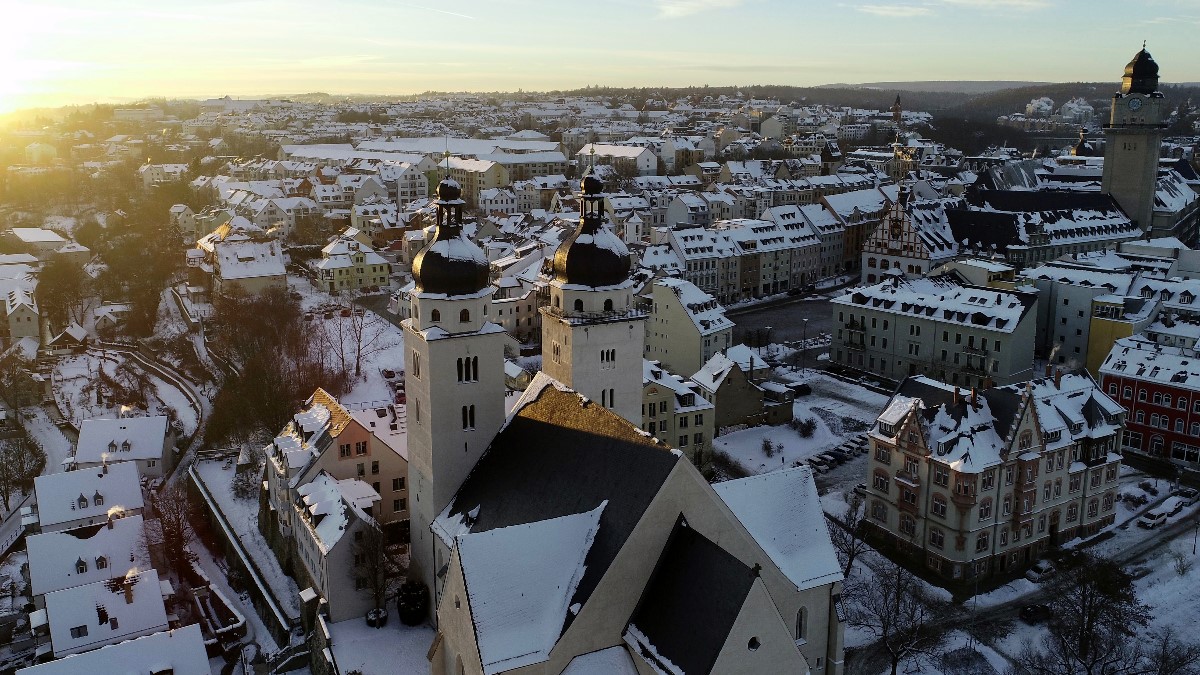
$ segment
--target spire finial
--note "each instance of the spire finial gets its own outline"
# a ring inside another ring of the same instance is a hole
[[[1143,46],[1142,49],[1145,50],[1147,42],[1144,38],[1143,42]]]

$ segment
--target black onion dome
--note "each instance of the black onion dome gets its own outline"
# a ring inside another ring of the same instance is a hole
[[[1159,82],[1159,67],[1147,50],[1143,47],[1126,66],[1122,80],[1121,93],[1126,94],[1134,93],[1139,94],[1153,94],[1157,91]]]
[[[489,283],[489,266],[484,252],[463,234],[461,222],[461,189],[456,182],[446,178],[437,187],[438,224],[433,240],[413,258],[412,273],[416,292],[443,294],[454,296],[475,294],[487,287]]]
[[[631,263],[628,249],[618,236],[604,226],[589,228],[587,224],[582,224],[562,243],[555,253],[553,263],[554,278],[561,283],[594,287],[618,286],[630,278]]]

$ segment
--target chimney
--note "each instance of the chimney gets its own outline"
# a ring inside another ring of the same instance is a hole
[[[1054,379],[1054,384],[1056,389],[1061,389],[1061,382],[1062,370],[1063,369],[1059,368],[1055,370]]]
[[[123,584],[124,595],[126,604],[133,604],[133,583],[131,580],[127,579]]]
[[[959,405],[960,401],[960,393],[959,389],[956,385],[953,390],[953,405],[955,406]]]
[[[113,518],[109,515],[107,522],[107,529],[112,530],[114,526],[113,525]]]
[[[1048,361],[1045,366],[1044,372],[1044,376],[1046,377],[1050,377],[1052,372],[1052,366]]]
[[[978,406],[977,390],[976,387],[972,386],[971,391],[971,406],[976,409]]]

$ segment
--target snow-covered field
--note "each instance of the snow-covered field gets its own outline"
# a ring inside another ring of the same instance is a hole
[[[394,606],[388,609],[391,614],[387,625],[378,629],[368,627],[362,617],[329,625],[333,643],[332,650],[339,669],[343,673],[356,670],[366,675],[390,673],[402,673],[415,675],[430,672],[430,665],[426,658],[426,654],[435,636],[435,631],[426,625],[414,627],[404,626],[397,617]]]
[[[865,431],[886,404],[888,397],[836,380],[816,371],[798,373],[779,371],[785,378],[806,381],[813,387],[813,394],[795,399],[792,413],[796,419],[813,419],[817,425],[811,438],[805,438],[787,425],[754,427],[726,434],[714,439],[714,451],[725,453],[747,471],[756,474],[793,466],[805,459],[837,447],[848,439]],[[772,456],[768,456],[764,451],[764,440],[772,443]]]
[[[97,403],[97,376],[101,368],[106,376],[131,388],[134,381],[130,375],[122,372],[122,365],[127,364],[132,371],[144,375],[149,386],[145,391],[148,407],[147,414],[164,414],[168,408],[174,411],[175,417],[182,423],[185,435],[194,435],[199,422],[197,414],[184,394],[175,386],[150,373],[146,372],[117,352],[91,350],[87,353],[66,357],[59,361],[54,370],[54,395],[62,414],[77,425],[84,419],[118,416],[127,402],[111,399],[110,392],[99,389],[104,399]]]
[[[62,462],[71,454],[72,444],[50,418],[41,406],[31,406],[22,409],[22,422],[26,429],[40,444],[47,456],[47,461],[44,473],[55,473],[63,470]]]

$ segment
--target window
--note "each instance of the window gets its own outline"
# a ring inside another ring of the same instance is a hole
[[[339,458],[346,458],[351,456],[351,444],[339,444]]]
[[[915,534],[916,526],[916,521],[914,517],[909,514],[901,514],[899,525],[900,532],[911,537]]]
[[[703,440],[703,433],[694,433],[693,436],[693,444],[697,445],[702,444]]]
[[[929,539],[931,545],[939,549],[944,548],[944,532],[937,528],[931,528]]]
[[[460,311],[459,318],[460,323],[466,323],[470,321],[470,311],[464,308]]]
[[[365,476],[365,467],[364,463],[357,463],[357,476],[361,478]]]
[[[70,629],[70,634],[72,638],[76,639],[88,636],[88,630],[86,625],[81,625]]]
[[[1052,485],[1051,481],[1047,481],[1044,483],[1043,496],[1044,501],[1051,499]]]
[[[796,634],[797,640],[806,640],[807,636],[807,610],[805,607],[801,607],[798,612],[797,617],[797,625]]]
[[[941,465],[935,465],[934,470],[934,475],[933,479],[935,483],[944,487],[948,485],[949,479],[949,473],[947,468]]]
[[[583,311],[584,307],[582,299],[576,299],[573,304],[574,311],[581,312]]]
[[[992,513],[993,503],[991,499],[983,499],[979,508],[979,519],[982,521],[991,519]]]
[[[984,552],[988,550],[990,542],[989,532],[985,531],[978,535],[976,545],[976,552]]]
[[[1012,485],[1014,481],[1015,470],[1013,466],[1006,466],[1005,473],[1005,485]]]
[[[934,514],[943,518],[946,516],[947,504],[945,497],[939,494],[935,494],[932,499],[931,509]]]
[[[475,427],[475,405],[469,405],[461,407],[462,427],[464,431],[469,430],[473,430]]]
[[[1082,474],[1076,474],[1071,476],[1070,475],[1069,488],[1069,492],[1073,493],[1078,491],[1080,489],[1082,481]]]
[[[915,507],[917,503],[917,493],[910,489],[904,488],[901,495],[902,501]]]
[[[986,491],[994,488],[995,478],[995,469],[989,469],[983,473],[981,480],[981,491]]]
[[[1054,469],[1054,454],[1049,454],[1046,458],[1046,465],[1045,472],[1048,473],[1052,472]]]
[[[371,474],[375,475],[378,474],[380,469],[378,461],[372,461],[371,468]]]
[[[77,574],[83,574],[87,572],[88,568],[87,563],[83,560],[79,558],[75,566]]]
[[[1005,496],[1002,503],[1002,516],[1006,517],[1011,515],[1012,505],[1012,496]]]
[[[877,471],[874,476],[873,486],[875,490],[884,494],[888,494],[890,481],[887,473],[882,471]]]
[[[1001,546],[1007,545],[1008,541],[1008,532],[1007,527],[1001,530],[999,537],[999,542]]]
[[[1102,510],[1107,512],[1113,509],[1114,503],[1114,497],[1112,493],[1104,495],[1103,499]]]
[[[407,500],[404,498],[398,498],[393,500],[393,512],[396,513],[405,511],[407,508]]]
[[[905,459],[905,471],[912,476],[916,476],[919,471],[919,461],[914,458],[906,456]]]
[[[1075,504],[1070,504],[1067,509],[1066,522],[1075,522],[1078,518],[1078,506]]]
[[[613,311],[614,307],[613,300],[611,299],[606,299],[603,306],[605,311]]]
[[[421,377],[421,364],[420,353],[414,349],[411,353],[412,367],[412,373],[414,377],[419,378]]]
[[[694,425],[699,426],[703,425],[703,414],[695,414],[694,419]]]
[[[890,450],[884,446],[876,446],[875,459],[879,462],[885,464],[890,464]]]
[[[365,455],[367,451],[367,441],[360,441],[355,443],[355,455],[358,456]]]
[[[1132,399],[1132,387],[1128,386],[1124,386],[1122,390],[1122,397],[1125,399]]]
[[[1098,507],[1099,503],[1097,499],[1093,499],[1088,502],[1087,516],[1090,518],[1095,517],[1098,513]]]
[[[104,556],[99,556],[96,560],[96,568],[100,570],[107,569],[108,565],[107,560]]]
[[[1090,487],[1094,488],[1098,487],[1101,483],[1102,475],[1100,471],[1096,470],[1091,473],[1089,483]]]
[[[438,309],[434,309],[431,313],[431,322],[437,322],[441,321],[440,311]]]
[[[887,507],[885,503],[878,501],[872,502],[871,514],[873,519],[883,522],[887,522]]]
[[[397,478],[392,478],[392,491],[400,491],[404,490],[405,486],[405,478],[401,477]]]
[[[1062,492],[1062,479],[1060,478],[1054,481],[1053,497],[1056,498],[1060,497]]]

